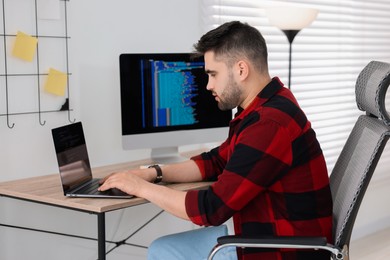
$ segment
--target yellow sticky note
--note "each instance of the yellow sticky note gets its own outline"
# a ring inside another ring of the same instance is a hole
[[[46,92],[56,95],[60,96],[64,96],[67,84],[67,75],[64,73],[60,71],[51,68],[50,67],[48,76],[44,88]]]
[[[33,60],[36,50],[38,39],[22,32],[18,31],[16,37],[15,43],[13,48],[12,55],[19,58],[30,62]]]

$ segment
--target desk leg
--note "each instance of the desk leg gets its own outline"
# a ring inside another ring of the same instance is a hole
[[[98,228],[98,260],[106,260],[106,253],[105,244],[106,240],[105,229],[105,213],[103,212],[104,213],[99,213],[97,214]]]

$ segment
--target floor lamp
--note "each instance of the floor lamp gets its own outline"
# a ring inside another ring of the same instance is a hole
[[[291,84],[291,67],[292,45],[293,41],[296,35],[304,28],[310,25],[316,17],[318,13],[318,10],[311,8],[286,6],[284,7],[274,7],[266,9],[266,14],[269,20],[270,24],[278,28],[283,31],[287,38],[289,43],[289,57],[288,80],[288,87],[290,90]]]

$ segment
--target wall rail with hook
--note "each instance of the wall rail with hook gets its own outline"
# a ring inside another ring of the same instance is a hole
[[[3,39],[3,43],[4,67],[3,71],[0,71],[0,97],[4,94],[5,98],[1,100],[5,101],[4,107],[1,108],[4,104],[0,103],[0,111],[5,111],[5,113],[0,113],[0,117],[6,117],[6,121],[8,128],[12,129],[15,125],[15,123],[11,122],[11,117],[21,115],[34,114],[38,114],[39,124],[43,126],[47,122],[42,118],[42,114],[49,113],[67,111],[68,119],[71,123],[77,121],[70,116],[72,111],[70,101],[70,84],[69,77],[72,75],[69,70],[69,40],[70,38],[68,34],[67,4],[70,0],[60,0],[63,12],[63,19],[59,22],[63,23],[61,30],[60,36],[56,35],[46,35],[47,32],[40,34],[39,25],[40,25],[38,15],[39,10],[38,0],[32,0],[34,8],[31,12],[34,18],[34,24],[33,22],[35,32],[31,33],[32,36],[38,39],[35,55],[35,69],[34,73],[16,72],[9,73],[9,66],[10,60],[9,54],[10,52],[7,43],[8,40],[16,37],[17,34],[7,33],[8,20],[6,19],[7,15],[14,16],[13,12],[7,12],[7,7],[6,2],[15,0],[2,0],[2,17],[3,31],[0,35]],[[63,52],[65,53],[65,62],[63,70],[65,70],[67,75],[66,90],[66,95],[64,103],[55,108],[51,109],[42,110],[41,79],[42,76],[46,76],[49,74],[41,73],[41,66],[40,55],[45,52],[45,49],[40,46],[39,39],[59,40],[64,41],[65,45]],[[15,77],[31,77],[35,78],[32,86],[36,84],[36,90],[37,108],[29,111],[10,111],[10,104],[18,104],[18,95],[10,95],[10,87],[11,89],[10,79]],[[19,26],[14,24],[13,23],[13,27]]]

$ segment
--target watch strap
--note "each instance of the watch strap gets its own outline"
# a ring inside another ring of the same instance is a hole
[[[161,182],[163,177],[162,174],[162,170],[160,166],[156,164],[155,165],[151,165],[147,168],[155,168],[157,173],[156,179],[155,179],[153,183],[159,183]]]

